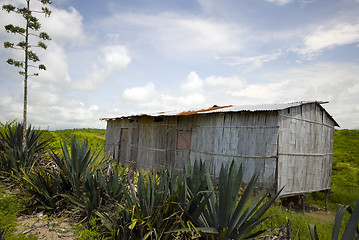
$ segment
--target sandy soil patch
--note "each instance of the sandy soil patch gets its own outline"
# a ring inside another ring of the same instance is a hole
[[[37,215],[27,215],[21,216],[17,219],[19,224],[15,230],[15,234],[21,233],[26,234],[33,234],[37,235],[39,240],[42,239],[58,239],[67,240],[74,239],[74,230],[72,227],[75,225],[67,219],[59,218],[54,218],[47,216],[42,213],[38,213]]]

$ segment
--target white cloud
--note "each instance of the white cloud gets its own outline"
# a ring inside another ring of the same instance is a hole
[[[206,97],[201,93],[193,93],[183,96],[179,97],[178,100],[182,107],[191,107],[189,108],[196,107],[203,107],[206,101]]]
[[[121,45],[109,45],[111,46],[106,46],[101,49],[103,55],[104,61],[103,65],[107,68],[116,70],[117,69],[124,69],[130,64],[131,60],[130,55],[129,57],[128,51],[126,47]]]
[[[216,52],[226,52],[238,50],[239,46],[233,38],[237,38],[236,33],[236,28],[231,28],[230,24],[226,24],[203,19],[197,18],[188,18],[186,19],[175,19],[172,23],[176,30],[179,30],[181,35],[177,35],[175,40],[184,39],[192,51],[195,50],[208,50]]]
[[[102,26],[107,27],[115,26],[118,27],[118,23],[121,22],[121,27],[129,28],[133,31],[139,31],[138,37],[135,42],[143,41],[147,43],[151,43],[155,48],[162,52],[176,56],[176,54],[195,53],[199,53],[204,52],[213,54],[218,53],[235,51],[240,49],[244,46],[243,37],[246,30],[243,26],[222,21],[192,16],[183,15],[171,12],[166,12],[155,15],[151,15],[132,13],[126,13],[116,14],[107,19],[102,22]]]
[[[201,92],[202,92],[203,82],[196,72],[194,71],[192,71],[182,83],[181,82],[180,88],[184,93]]]
[[[178,97],[178,102],[180,106],[193,107],[198,107],[204,104],[206,99],[203,91],[204,83],[203,81],[194,70],[180,83],[180,88],[183,95]]]
[[[320,52],[325,49],[349,44],[358,43],[359,41],[359,23],[339,23],[329,26],[320,26],[314,31],[308,35],[304,37],[303,42],[303,47],[294,50],[301,54],[306,55],[316,54]]]
[[[39,16],[42,26],[41,30],[47,32],[53,40],[58,44],[69,44],[75,47],[81,45],[85,45],[91,42],[93,39],[88,35],[84,32],[83,19],[81,15],[75,8],[71,7],[67,10],[63,9],[59,9],[50,6],[51,13],[50,17]]]
[[[88,106],[77,103],[72,102],[62,106],[56,105],[46,108],[39,106],[30,110],[33,112],[37,112],[38,114],[33,114],[29,115],[29,122],[36,122],[36,125],[44,129],[45,128],[49,127],[52,129],[58,129],[71,128],[75,126],[80,128],[83,127],[104,128],[106,124],[98,120],[106,114],[95,105]],[[51,121],[49,121],[49,118],[45,118],[42,116],[51,116]]]
[[[191,107],[200,107],[204,105],[206,99],[205,95],[202,90],[203,82],[199,77],[196,72],[192,71],[188,76],[180,85],[182,95],[172,95],[160,90],[156,89],[155,85],[151,82],[148,82],[145,86],[140,86],[124,89],[122,97],[126,102],[127,108],[135,111],[130,112],[133,114],[146,113],[152,113],[161,111],[176,110]]]
[[[167,93],[167,92],[156,89],[156,86],[152,82],[148,82],[145,86],[139,86],[128,88],[123,91],[122,98],[126,107],[121,110],[121,116],[135,114],[146,113],[146,114],[159,112],[161,111],[174,110],[179,108],[184,105],[179,98]],[[113,116],[113,114],[110,115]]]
[[[123,96],[124,100],[132,102],[141,103],[147,103],[153,99],[154,99],[157,94],[156,91],[155,86],[151,81],[144,86],[142,87],[134,87],[126,89],[123,92]]]
[[[67,61],[68,61],[66,53],[62,47],[54,42],[49,42],[47,50],[39,50],[38,53],[40,59],[42,63],[46,65],[47,69],[46,71],[38,70],[39,76],[40,77],[36,78],[38,82],[39,80],[45,86],[50,83],[58,83],[62,85],[66,79],[67,83],[70,81],[70,77],[68,73],[68,66]],[[68,89],[68,86],[65,88]]]
[[[205,80],[206,86],[208,86],[212,87],[218,91],[222,91],[224,94],[229,93],[232,91],[242,89],[246,86],[246,83],[244,79],[238,76],[225,77],[221,76],[217,76],[211,75],[213,76],[206,77]]]
[[[242,57],[238,56],[234,57],[230,57],[224,58],[229,60],[228,64],[232,66],[239,65],[245,65],[243,72],[247,72],[252,71],[263,66],[264,63],[272,61],[276,59],[282,55],[282,51],[278,50],[278,51],[272,54],[268,54],[255,56],[251,57]]]
[[[282,6],[280,5],[285,5],[293,1],[294,0],[265,0],[265,1],[273,3]]]
[[[249,102],[253,104],[270,103],[289,101],[288,96],[285,95],[285,90],[288,83],[284,81],[284,82],[275,83],[259,84],[249,84],[242,89],[236,91],[228,89],[227,93],[232,96],[242,98]]]
[[[92,68],[88,74],[84,78],[80,79],[74,79],[72,86],[77,89],[91,91],[95,90],[104,82],[116,71],[125,69],[131,61],[131,57],[128,54],[127,47],[120,45],[109,45],[101,48],[100,52],[100,56],[98,57],[97,61],[92,63]]]

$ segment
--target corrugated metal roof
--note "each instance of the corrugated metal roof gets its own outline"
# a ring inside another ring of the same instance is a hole
[[[313,103],[322,104],[328,103],[329,102],[317,101],[301,101],[299,102],[288,103],[278,104],[274,104],[252,105],[238,106],[234,105],[220,106],[215,105],[209,108],[198,109],[184,110],[186,111],[177,110],[161,112],[150,114],[142,114],[126,116],[115,117],[105,118],[101,118],[101,120],[107,120],[105,121],[111,120],[127,118],[133,117],[148,116],[156,117],[167,116],[181,116],[185,115],[204,114],[216,113],[235,112],[255,112],[259,111],[263,112],[268,111],[274,111],[286,109],[293,107],[296,107],[301,105]],[[328,114],[328,115],[334,122],[338,126],[339,126],[333,118]]]

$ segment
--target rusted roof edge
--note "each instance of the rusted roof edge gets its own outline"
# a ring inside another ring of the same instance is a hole
[[[326,113],[330,119],[334,122],[335,126],[340,127],[338,123],[334,119],[325,109],[321,104],[325,104],[329,101],[299,101],[301,102],[296,102],[281,104],[273,104],[257,105],[237,106],[233,105],[219,106],[215,105],[209,108],[189,110],[185,111],[175,111],[177,110],[172,111],[160,112],[153,114],[143,114],[124,116],[116,117],[100,118],[100,120],[105,120],[105,121],[138,117],[156,117],[185,116],[199,114],[221,113],[232,112],[262,112],[277,111],[287,109],[293,107],[295,107],[306,104],[317,103]]]

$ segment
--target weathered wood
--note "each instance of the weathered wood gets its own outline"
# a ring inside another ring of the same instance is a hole
[[[108,120],[105,145],[105,152],[124,164],[135,162],[135,167],[149,169],[172,168],[183,169],[190,161],[193,165],[195,160],[201,160],[212,166],[214,175],[218,176],[221,165],[235,160],[238,166],[242,165],[244,169],[244,180],[249,181],[253,174],[258,174],[258,184],[262,187],[278,190],[285,185],[282,196],[330,189],[331,177],[333,138],[335,122],[318,103],[309,103],[281,110],[272,111],[242,112],[225,112],[206,114],[201,114],[155,117],[149,116],[137,116],[114,120]],[[188,135],[188,147],[179,146],[178,137],[181,131]]]

